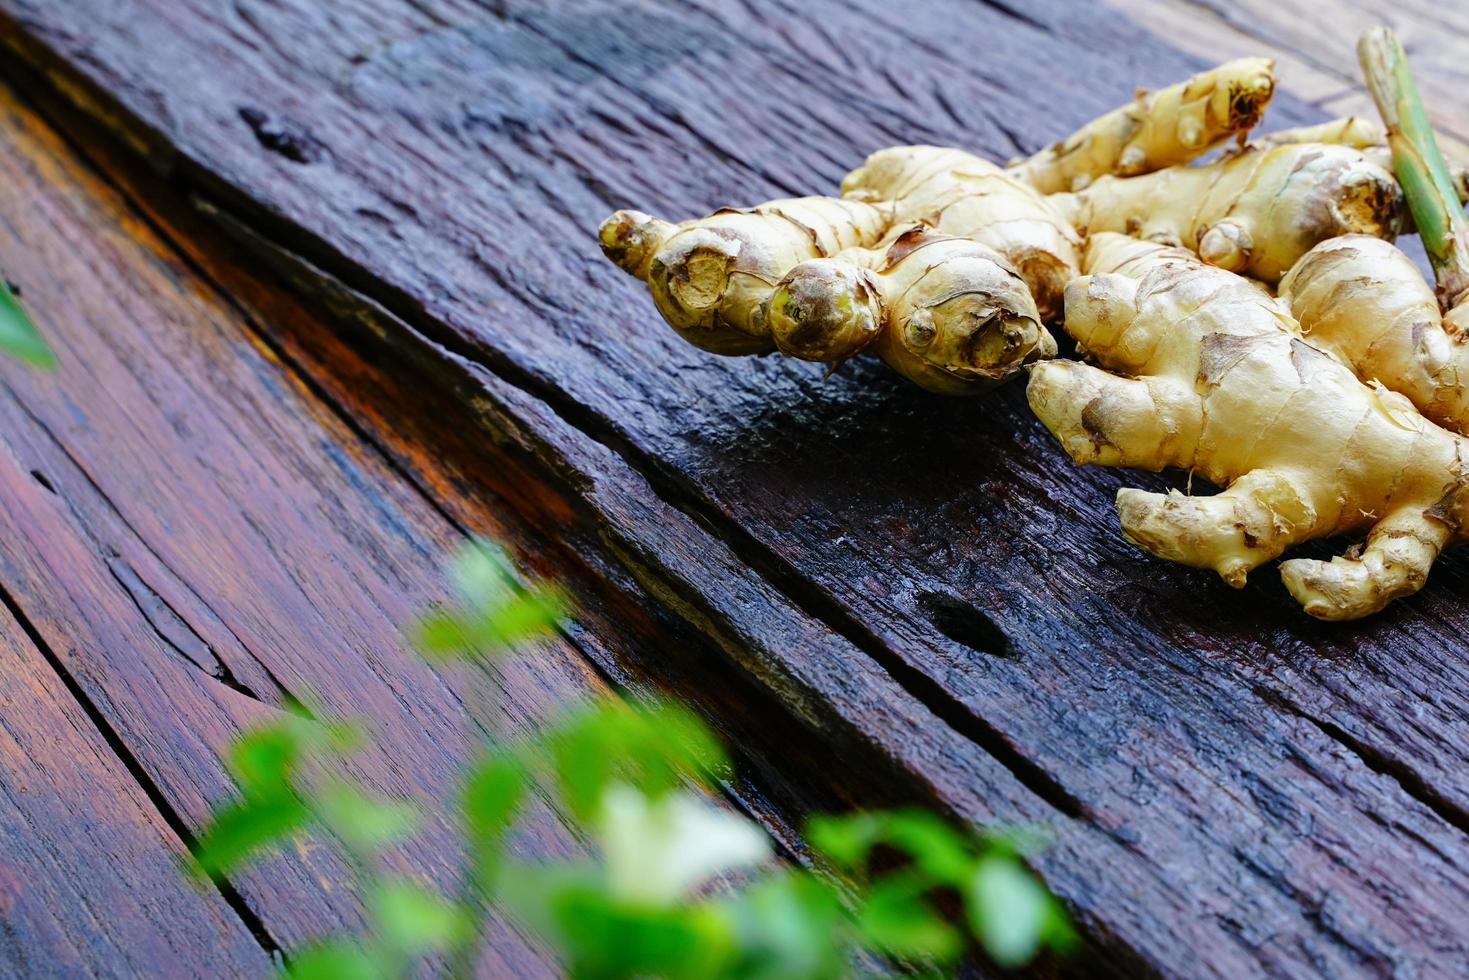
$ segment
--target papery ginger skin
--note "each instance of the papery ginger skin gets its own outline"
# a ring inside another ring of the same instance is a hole
[[[1379,611],[1394,599],[1418,591],[1441,549],[1464,541],[1469,521],[1469,443],[1423,418],[1403,396],[1359,381],[1348,367],[1302,340],[1284,306],[1253,282],[1204,264],[1186,253],[1102,233],[1090,242],[1084,266],[1092,273],[1075,281],[1067,291],[1067,330],[1106,370],[1071,361],[1051,360],[1033,366],[1027,392],[1031,406],[1076,461],[1159,470],[1172,466],[1198,474],[1227,489],[1213,497],[1120,490],[1116,502],[1125,536],[1153,554],[1217,572],[1231,585],[1242,586],[1248,573],[1301,541],[1366,530],[1368,538],[1359,558],[1285,561],[1280,568],[1287,588],[1311,616],[1331,620],[1355,619]]]
[[[945,234],[974,240],[999,252],[1027,283],[1044,320],[1059,316],[1064,287],[1079,271],[1080,238],[1068,220],[1046,197],[989,161],[962,150],[946,147],[916,145],[890,147],[875,152],[845,177],[840,188],[845,199],[873,203],[890,209],[896,223],[923,222]]]
[[[1274,284],[1313,246],[1329,238],[1356,233],[1391,239],[1399,226],[1402,203],[1401,191],[1392,176],[1363,151],[1341,144],[1290,143],[1276,146],[1248,146],[1240,152],[1205,166],[1177,167],[1137,177],[1097,179],[1081,193],[1052,197],[1082,233],[1119,232],[1193,251],[1210,264]]]
[[[737,355],[764,353],[777,347],[764,323],[764,304],[777,281],[802,260],[830,255],[851,247],[878,243],[892,222],[890,211],[868,204],[823,196],[772,201],[754,208],[724,208],[706,217],[675,224],[634,211],[617,211],[599,227],[599,243],[609,259],[634,276],[645,281],[658,310],[679,335],[696,346],[718,354]]]

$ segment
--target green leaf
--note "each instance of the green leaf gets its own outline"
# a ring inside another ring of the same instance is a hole
[[[450,560],[450,574],[466,607],[473,609],[480,609],[497,602],[514,589],[515,579],[512,567],[501,548],[483,539],[475,538],[465,543]]]
[[[886,841],[911,856],[916,866],[934,882],[959,887],[964,885],[974,865],[973,849],[970,841],[934,812],[916,809],[909,809],[888,814],[883,836]]]
[[[493,647],[503,649],[514,649],[551,631],[564,616],[564,605],[560,592],[550,589],[538,589],[533,591],[513,595],[487,610],[485,620],[485,631]]]
[[[525,772],[520,760],[507,753],[493,753],[480,760],[469,772],[462,793],[462,810],[466,826],[472,839],[497,838],[510,826],[524,796],[525,788]]]
[[[290,723],[261,726],[247,731],[233,741],[229,754],[230,768],[244,793],[248,795],[276,796],[288,793],[291,788],[291,777],[302,750],[302,742],[299,726]]]
[[[677,977],[692,980],[722,976],[735,951],[734,925],[727,909],[703,903],[675,908],[650,908],[617,902],[596,886],[577,885],[574,880],[548,898],[556,937],[568,955],[571,975],[578,977],[617,978],[648,977]]]
[[[680,705],[660,701],[644,708],[609,699],[593,708],[574,715],[547,736],[556,775],[569,806],[580,819],[594,818],[607,788],[613,781],[624,782],[652,797],[674,789],[687,777],[706,782],[712,773],[728,764],[718,740],[696,716]]]
[[[313,804],[320,818],[352,852],[361,855],[372,855],[387,845],[410,835],[417,825],[419,816],[417,808],[408,801],[373,799],[353,784],[335,779],[314,794]]]
[[[977,864],[966,892],[966,910],[974,933],[996,963],[1008,967],[1023,965],[1031,959],[1044,938],[1056,929],[1056,916],[1064,920],[1064,914],[1046,888],[1017,861],[998,855],[984,858]]]
[[[45,341],[8,283],[0,281],[0,350],[34,366],[48,369],[55,366],[56,360],[54,353]]]
[[[413,883],[399,880],[380,884],[367,897],[378,940],[390,949],[409,956],[446,949],[465,939],[471,934],[472,922],[464,910],[437,893]]]
[[[806,828],[806,838],[817,851],[845,869],[856,870],[864,865],[873,846],[877,843],[883,822],[875,814],[858,812],[844,815],[818,815],[809,819]]]
[[[429,660],[446,660],[512,651],[549,632],[564,615],[564,604],[560,591],[543,585],[522,591],[515,578],[511,565],[497,546],[475,539],[458,551],[450,563],[450,573],[462,600],[456,609],[431,611],[417,622],[413,634],[413,645]]]
[[[226,874],[256,852],[280,842],[305,827],[309,819],[309,811],[302,801],[293,795],[286,794],[263,798],[246,799],[217,810],[198,838],[195,849],[195,872],[216,877]]]
[[[377,960],[358,944],[349,939],[315,944],[305,949],[292,957],[282,974],[292,980],[382,980],[383,974]]]
[[[829,885],[802,871],[784,871],[764,877],[727,902],[735,926],[740,960],[730,972],[743,980],[824,980],[847,975],[849,934],[838,895]]]
[[[885,879],[872,888],[858,915],[858,928],[865,939],[876,949],[887,954],[905,958],[928,958],[942,962],[951,962],[963,950],[962,934],[938,913],[925,896],[925,884],[919,876],[900,872]]]
[[[429,660],[448,659],[472,652],[477,648],[477,626],[472,620],[458,614],[439,610],[427,614],[420,618],[414,629],[413,646]]]
[[[461,810],[473,862],[471,884],[486,897],[496,889],[503,848],[503,836],[514,820],[525,794],[526,775],[522,761],[508,753],[492,753],[483,758],[470,769],[461,793]]]

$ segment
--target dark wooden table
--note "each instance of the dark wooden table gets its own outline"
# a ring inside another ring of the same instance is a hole
[[[0,973],[260,976],[280,952],[360,919],[327,850],[302,847],[204,893],[178,876],[175,858],[229,784],[217,754],[236,731],[307,691],[335,712],[371,717],[384,747],[360,759],[362,776],[384,792],[444,794],[465,751],[483,732],[514,733],[593,693],[669,690],[692,701],[738,749],[739,768],[721,798],[764,822],[799,862],[799,819],[816,809],[925,800],[967,820],[1036,822],[1057,838],[1033,864],[1074,913],[1089,946],[1069,970],[1181,976],[1456,976],[1469,972],[1469,560],[1447,556],[1423,593],[1364,624],[1331,627],[1305,621],[1268,568],[1237,594],[1211,576],[1152,561],[1118,539],[1110,498],[1119,485],[1165,486],[1169,479],[1073,468],[1026,409],[1018,385],[979,400],[947,400],[912,390],[865,363],[825,380],[813,364],[707,357],[672,338],[636,285],[599,257],[591,229],[611,209],[632,204],[679,218],[725,203],[827,190],[871,148],[897,142],[959,143],[1000,159],[1034,149],[1131,93],[1239,53],[1278,53],[1284,79],[1269,121],[1285,126],[1362,108],[1349,45],[1373,13],[1346,2],[1311,20],[1280,5],[1147,0],[1094,4],[847,0],[609,3],[444,0],[0,0],[0,261],[62,357],[56,375],[0,365]],[[417,609],[448,594],[439,559],[470,531],[506,540],[527,572],[566,582],[579,611],[563,632],[505,671],[434,671],[404,651],[401,628]],[[1469,132],[1461,100],[1467,16],[1409,2],[1392,10],[1455,149]],[[547,954],[503,922],[490,935],[487,971],[506,976],[555,972]],[[405,868],[447,884],[459,866],[448,824],[435,826],[404,855]],[[520,841],[527,854],[565,854],[584,846],[543,806]]]

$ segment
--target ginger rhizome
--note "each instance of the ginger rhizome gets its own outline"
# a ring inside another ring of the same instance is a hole
[[[646,281],[658,310],[680,335],[701,348],[726,355],[777,351],[806,360],[835,363],[870,349],[905,377],[933,390],[955,394],[979,391],[1010,375],[1031,359],[1055,354],[1055,341],[1043,326],[1028,286],[999,253],[977,242],[945,235],[923,225],[902,225],[884,236],[889,224],[890,208],[826,197],[777,201],[751,209],[725,209],[704,218],[675,225],[637,212],[619,211],[602,224],[600,236],[604,251],[625,270]]]
[[[1410,399],[1420,412],[1437,423],[1461,432],[1469,431],[1469,345],[1466,341],[1469,307],[1461,307],[1441,316],[1440,303],[1412,260],[1392,243],[1364,236],[1349,236],[1324,242],[1307,253],[1282,282],[1280,294],[1310,341],[1349,365],[1364,379],[1377,380]]]
[[[702,218],[675,224],[637,211],[619,211],[601,224],[600,245],[611,260],[647,284],[657,309],[681,337],[706,350],[729,356],[778,351],[798,358],[835,364],[866,349],[876,353],[906,376],[933,390],[965,394],[1002,380],[1036,358],[1052,356],[1056,345],[1042,324],[1058,315],[1065,284],[1078,273],[1079,236],[1070,219],[1043,190],[1073,187],[1110,172],[1139,173],[1185,161],[1252,125],[1274,89],[1269,60],[1244,58],[1150,95],[1140,93],[1133,103],[1092,123],[1072,137],[1007,171],[970,153],[938,147],[897,147],[875,153],[843,182],[843,200],[815,197],[770,202],[753,208],[726,208]],[[1012,289],[1016,274],[1030,295],[1022,303]],[[914,232],[920,222],[938,234]]]
[[[646,282],[660,314],[682,337],[709,352],[737,355],[778,351],[796,358],[835,364],[869,349],[897,371],[928,389],[950,394],[974,393],[1007,378],[1033,359],[1053,356],[1057,349],[1034,299],[1037,293],[1058,310],[1063,285],[1077,272],[1077,235],[1037,192],[1003,175],[998,167],[962,151],[904,146],[878,153],[848,181],[851,197],[782,200],[747,209],[728,209],[677,225],[634,211],[619,211],[604,222],[599,235],[604,252],[622,268]]]
[[[1360,149],[1326,142],[1252,146],[1209,165],[1171,168],[1131,178],[1102,177],[1077,194],[1052,197],[1082,234],[1120,232],[1163,244],[1181,246],[1199,255],[1205,262],[1273,284],[1310,248],[1329,238],[1356,233],[1391,239],[1396,234],[1402,194],[1393,176]]]
[[[1271,98],[1275,84],[1272,61],[1262,58],[1246,58],[1232,61],[1155,92],[1139,90],[1133,102],[1091,122],[1071,136],[1010,167],[1012,174],[1046,194],[1080,190],[1103,175],[1133,176],[1189,162],[1220,143],[1253,127]]]
[[[872,203],[891,209],[895,223],[925,222],[943,233],[976,240],[1003,255],[1030,287],[1043,318],[1057,317],[1066,284],[1079,273],[1079,236],[1067,219],[1043,195],[987,160],[958,149],[930,146],[898,146],[877,151],[845,177],[840,188],[845,199]]]
[[[767,321],[783,352],[809,360],[834,361],[853,355],[867,346],[895,371],[924,388],[943,394],[973,394],[1002,381],[1033,360],[1055,356],[1057,344],[1043,325],[1028,285],[1000,253],[975,240],[946,235],[923,224],[900,227],[876,249],[852,249],[828,258],[801,262],[778,284],[769,301]]]
[[[1216,571],[1231,585],[1242,586],[1249,572],[1305,540],[1366,530],[1366,545],[1330,562],[1296,559],[1280,565],[1286,587],[1311,615],[1330,620],[1358,619],[1420,588],[1441,549],[1464,541],[1469,519],[1469,443],[1423,418],[1402,395],[1360,381],[1348,367],[1304,341],[1284,306],[1257,283],[1203,263],[1187,252],[1102,233],[1091,239],[1083,262],[1088,273],[1066,291],[1066,328],[1102,367],[1055,359],[1034,366],[1027,391],[1031,407],[1077,462],[1158,470],[1173,467],[1199,474],[1226,490],[1207,497],[1120,490],[1116,505],[1125,536],[1154,555]]]
[[[698,347],[716,353],[733,355],[763,353],[777,348],[764,322],[765,304],[776,282],[800,261],[833,254],[849,247],[877,244],[892,222],[888,211],[865,203],[822,197],[777,200],[749,209],[724,208],[706,217],[675,224],[635,211],[618,211],[603,222],[598,234],[604,253],[621,268],[645,282],[660,313],[681,337]]]
[[[1354,367],[1360,378],[1377,380],[1406,396],[1431,420],[1460,432],[1469,432],[1469,245],[1469,226],[1459,202],[1459,190],[1440,154],[1399,45],[1389,33],[1376,31],[1364,34],[1360,51],[1366,76],[1386,124],[1393,163],[1438,281],[1437,296],[1405,253],[1385,242],[1353,236],[1324,242],[1305,255],[1281,283],[1281,294],[1312,341]]]

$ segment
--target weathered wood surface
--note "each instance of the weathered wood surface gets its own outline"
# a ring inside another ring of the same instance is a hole
[[[894,141],[958,141],[999,157],[1044,143],[1132,90],[1180,77],[1198,65],[1110,12],[1072,5],[717,4],[477,8],[453,3],[191,3],[3,0],[7,39],[65,94],[233,225],[254,229],[253,248],[308,290],[321,293],[368,346],[374,332],[558,481],[622,566],[604,574],[629,576],[711,637],[796,712],[850,742],[883,752],[958,813],[1051,823],[1060,840],[1037,864],[1113,962],[1179,975],[1459,974],[1469,955],[1469,882],[1464,557],[1446,558],[1423,594],[1369,623],[1338,629],[1305,622],[1266,569],[1243,593],[1137,554],[1117,539],[1109,501],[1117,485],[1158,480],[1073,469],[1026,411],[1019,390],[963,403],[920,395],[862,364],[826,382],[812,365],[715,359],[677,345],[634,286],[599,258],[589,230],[607,210],[631,203],[678,217],[722,204],[828,187],[869,148]],[[1320,115],[1285,95],[1271,115],[1284,126]]]
[[[193,889],[177,872],[184,849],[175,829],[167,823],[7,608],[0,607],[0,804],[0,960],[8,976],[190,974],[206,963],[217,964],[218,975],[260,975],[271,967],[269,956],[220,894]]]
[[[62,357],[55,375],[0,364],[0,586],[30,634],[0,609],[0,669],[6,688],[0,780],[8,805],[0,858],[0,974],[265,975],[275,951],[360,922],[349,876],[318,846],[280,856],[219,892],[195,892],[178,871],[177,858],[210,804],[230,792],[217,755],[239,726],[271,715],[284,693],[310,696],[335,713],[369,719],[380,750],[359,759],[362,777],[382,792],[448,799],[464,748],[485,731],[515,736],[571,703],[609,690],[608,682],[647,689],[649,659],[746,753],[729,795],[786,841],[800,813],[839,806],[870,787],[820,743],[792,748],[793,732],[747,682],[711,666],[706,642],[651,616],[662,612],[630,586],[608,596],[581,588],[589,577],[541,537],[567,505],[484,456],[471,493],[445,493],[456,511],[440,510],[374,439],[404,436],[405,414],[385,420],[373,368],[354,359],[323,322],[254,278],[244,264],[198,229],[182,254],[168,210],[151,209],[133,185],[126,201],[7,92],[0,89],[0,266],[18,285]],[[468,527],[511,543],[577,596],[579,613],[566,634],[505,669],[436,674],[405,650],[400,627],[426,603],[447,597],[439,563]],[[404,855],[404,868],[451,886],[460,861],[445,813]],[[487,975],[543,975],[554,971],[546,956],[500,922],[487,939]],[[515,839],[525,858],[580,850],[558,816],[542,806]],[[310,343],[327,345],[336,374],[310,373]],[[275,349],[271,323],[290,323],[289,344]]]

